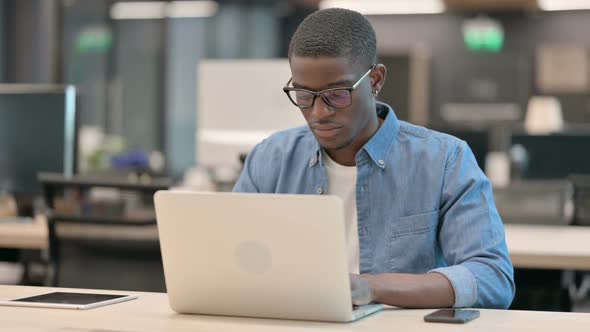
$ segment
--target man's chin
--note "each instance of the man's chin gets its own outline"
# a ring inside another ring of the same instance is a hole
[[[319,139],[316,136],[316,139],[321,147],[325,150],[340,150],[350,146],[351,142],[350,141],[346,141],[344,142],[340,140],[341,141],[333,141],[329,140]]]

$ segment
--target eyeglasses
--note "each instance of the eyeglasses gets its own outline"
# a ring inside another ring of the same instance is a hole
[[[332,88],[319,91],[313,91],[299,88],[289,87],[289,85],[292,81],[292,77],[287,83],[283,90],[287,95],[291,102],[297,107],[303,109],[312,108],[317,97],[321,97],[324,102],[329,106],[335,108],[344,108],[350,106],[352,103],[352,92],[359,86],[361,82],[376,66],[374,63],[370,68],[352,87],[339,88]]]

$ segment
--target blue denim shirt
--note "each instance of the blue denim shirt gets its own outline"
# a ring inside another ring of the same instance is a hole
[[[465,142],[454,137],[398,120],[389,105],[378,103],[377,112],[384,121],[376,133],[355,156],[358,169],[356,196],[361,273],[421,273],[438,272],[447,277],[454,289],[456,307],[508,308],[514,296],[513,268],[506,246],[503,224],[494,203],[492,189],[488,180],[478,166],[472,152]],[[304,126],[278,132],[258,144],[247,157],[242,173],[233,190],[237,192],[283,193],[298,194],[322,194],[327,192],[327,177],[322,160],[321,148],[308,127]]]

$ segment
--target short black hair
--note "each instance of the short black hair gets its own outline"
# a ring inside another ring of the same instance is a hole
[[[313,57],[346,57],[353,63],[358,63],[369,66],[376,62],[376,38],[374,29],[366,17],[356,11],[338,8],[332,8],[317,11],[306,17],[294,34],[289,45],[289,60],[292,56]]]

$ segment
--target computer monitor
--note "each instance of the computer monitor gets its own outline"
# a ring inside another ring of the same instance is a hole
[[[0,85],[0,192],[8,192],[17,196],[31,197],[41,194],[41,187],[37,179],[38,172],[54,172],[71,175],[75,172],[76,154],[76,90],[74,86],[47,85]]]
[[[453,78],[439,87],[437,94],[437,101],[440,112],[439,116],[443,123],[451,125],[465,125],[488,126],[495,124],[508,125],[521,122],[524,117],[524,111],[531,93],[531,66],[527,58],[519,54],[504,52],[500,54],[482,54],[468,53],[450,60],[443,68],[444,74]]]
[[[480,168],[485,171],[485,163],[486,157],[489,151],[489,135],[488,130],[462,127],[442,126],[434,126],[432,129],[454,136],[466,142],[472,151]]]
[[[590,154],[588,150],[590,146],[590,132],[581,132],[579,133],[564,133],[549,135],[530,135],[522,133],[516,133],[512,135],[512,146],[519,145],[523,147],[526,152],[527,161],[522,172],[521,177],[528,179],[556,179],[565,178],[572,174],[590,174]]]

